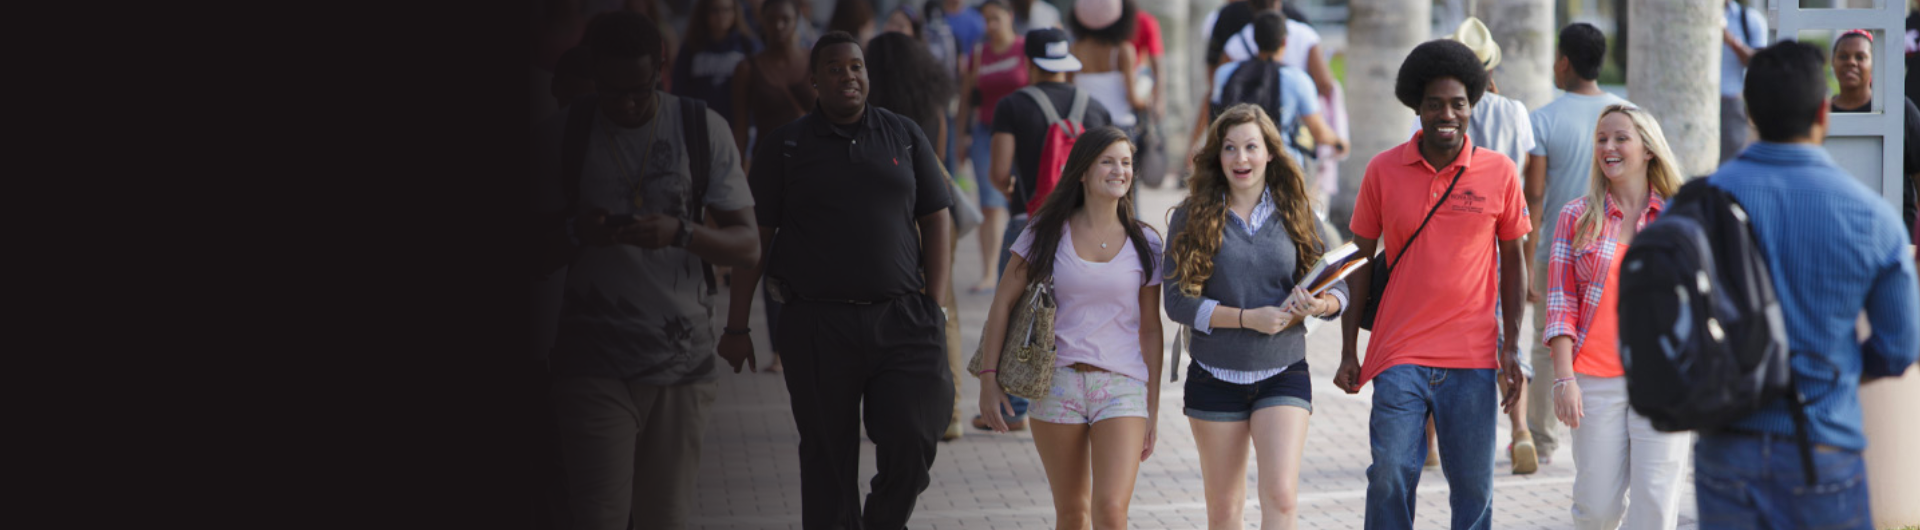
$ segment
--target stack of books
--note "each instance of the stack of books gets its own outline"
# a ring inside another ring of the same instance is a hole
[[[1305,277],[1302,282],[1310,294],[1317,296],[1328,290],[1337,282],[1343,279],[1363,265],[1368,262],[1368,258],[1358,254],[1358,249],[1354,243],[1348,242],[1325,253]]]
[[[1311,296],[1319,296],[1332,288],[1334,284],[1342,280],[1369,261],[1367,257],[1359,255],[1357,246],[1351,242],[1347,242],[1323,254],[1313,267],[1304,277],[1301,283]],[[1284,329],[1304,322],[1310,335],[1323,321],[1319,319],[1308,319],[1303,316],[1297,316],[1284,325]],[[1353,294],[1349,293],[1350,305]]]

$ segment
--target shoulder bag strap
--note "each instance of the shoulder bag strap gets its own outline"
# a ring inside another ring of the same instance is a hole
[[[1437,211],[1442,207],[1467,167],[1463,166],[1456,171],[1455,176],[1434,207],[1430,210],[1421,224],[1409,238],[1391,264],[1389,270],[1397,268],[1408,249]],[[1468,156],[1472,155],[1471,151]]]

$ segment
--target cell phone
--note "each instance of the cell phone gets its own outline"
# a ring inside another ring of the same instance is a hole
[[[610,228],[620,228],[634,223],[638,220],[631,214],[622,214],[620,215],[609,215],[604,218],[604,225]]]

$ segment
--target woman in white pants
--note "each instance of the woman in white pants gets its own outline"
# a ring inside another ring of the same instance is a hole
[[[1555,416],[1571,428],[1575,467],[1572,515],[1578,529],[1674,529],[1677,524],[1680,491],[1690,450],[1688,433],[1659,433],[1646,418],[1630,409],[1621,359],[1618,351],[1617,288],[1621,259],[1636,233],[1663,213],[1666,199],[1679,189],[1682,175],[1657,122],[1643,110],[1629,105],[1613,105],[1604,110],[1597,123],[1589,194],[1582,200],[1570,201],[1560,212],[1549,261],[1546,341],[1552,352],[1555,377],[1552,390]]]

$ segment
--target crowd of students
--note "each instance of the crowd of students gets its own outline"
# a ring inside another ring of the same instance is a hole
[[[1622,257],[1688,179],[1654,115],[1596,85],[1607,40],[1594,26],[1576,22],[1558,32],[1552,79],[1563,95],[1537,110],[1498,94],[1499,47],[1478,19],[1412,50],[1400,65],[1393,93],[1416,116],[1410,140],[1370,156],[1348,226],[1359,254],[1376,260],[1326,289],[1307,290],[1305,274],[1339,243],[1325,228],[1326,169],[1348,149],[1337,116],[1341,96],[1312,27],[1277,0],[1234,1],[1208,21],[1210,82],[1196,124],[1185,197],[1169,214],[1166,235],[1139,219],[1136,176],[1148,123],[1164,117],[1158,23],[1131,0],[1074,0],[1067,15],[1039,0],[933,0],[876,15],[868,2],[839,0],[824,32],[815,29],[808,0],[695,0],[683,29],[667,24],[660,3],[634,1],[583,22],[572,47],[540,40],[555,111],[535,122],[533,195],[540,281],[553,293],[550,426],[550,523],[559,528],[684,528],[720,366],[760,370],[748,318],[760,289],[771,340],[768,370],[784,376],[800,438],[803,528],[905,528],[940,446],[965,431],[960,376],[979,377],[977,430],[1032,430],[1061,528],[1124,528],[1138,468],[1156,449],[1164,354],[1170,337],[1191,350],[1181,407],[1197,446],[1209,528],[1240,527],[1253,452],[1262,528],[1293,528],[1313,402],[1307,321],[1341,322],[1340,364],[1323,374],[1349,395],[1372,383],[1366,527],[1411,529],[1422,468],[1444,468],[1454,529],[1491,528],[1498,412],[1508,413],[1512,473],[1532,473],[1566,443],[1575,457],[1572,514],[1577,528],[1675,528],[1690,460],[1702,528],[1869,524],[1857,385],[1903,372],[1920,351],[1920,297],[1915,284],[1911,179],[1904,216],[1846,174],[1820,148],[1831,113],[1862,111],[1872,99],[1871,33],[1847,33],[1830,50],[1841,92],[1827,99],[1823,51],[1790,40],[1764,46],[1728,35],[1743,84],[1729,97],[1758,134],[1708,179],[1744,204],[1778,290],[1793,351],[1816,362],[1794,363],[1800,391],[1824,396],[1805,407],[1823,485],[1805,489],[1782,402],[1699,437],[1657,430],[1629,404],[1619,324]],[[1032,284],[1046,284],[1057,302],[1052,389],[1032,401],[1006,393],[996,379],[1009,319]],[[977,181],[983,277],[963,280],[993,301],[978,330],[983,369],[963,375],[952,265],[958,239],[956,173]],[[876,475],[864,498],[857,485],[862,431],[875,444]],[[1848,325],[1863,312],[1873,329],[1862,343]],[[1528,310],[1536,340],[1520,354]],[[721,286],[730,298],[726,315],[713,314]],[[1162,330],[1162,310],[1181,330]],[[1909,131],[1920,115],[1906,102]]]

